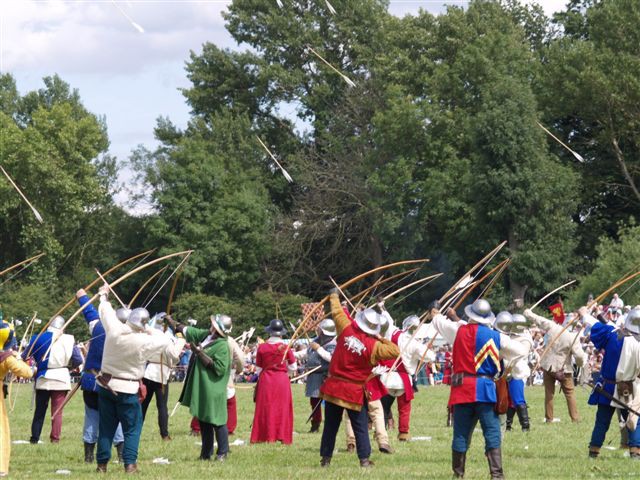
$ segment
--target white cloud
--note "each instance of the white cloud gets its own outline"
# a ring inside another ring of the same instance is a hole
[[[35,69],[71,73],[92,73],[119,74],[136,73],[154,64],[186,59],[190,49],[198,50],[203,42],[214,39],[221,47],[233,47],[235,43],[224,27],[221,11],[226,8],[227,2],[188,2],[155,0],[119,1],[117,5],[134,21],[144,28],[145,34],[138,33],[112,1],[87,2],[22,0],[4,0],[0,9],[3,22],[2,47],[2,71],[14,71]]]

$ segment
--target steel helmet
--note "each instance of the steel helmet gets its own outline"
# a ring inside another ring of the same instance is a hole
[[[60,330],[64,326],[65,322],[64,318],[62,316],[58,315],[51,320],[51,321],[49,325],[48,330]]]
[[[517,313],[512,315],[512,324],[511,329],[512,333],[521,334],[526,330],[531,327],[531,321],[527,319],[524,315]]]
[[[491,310],[491,307],[488,301],[484,299],[478,299],[471,304],[467,305],[464,310],[468,318],[473,322],[478,323],[489,326],[493,324],[495,317]]]
[[[164,312],[161,312],[154,314],[149,323],[149,326],[155,329],[164,331],[164,327],[165,327],[163,320],[166,315],[166,313]]]
[[[265,329],[266,332],[272,336],[281,337],[287,332],[282,321],[278,319],[272,319],[269,324]]]
[[[366,309],[356,313],[355,320],[359,328],[365,332],[369,334],[374,335],[380,334],[382,321],[380,314],[371,308]]]
[[[512,328],[513,318],[511,313],[507,311],[500,311],[497,315],[493,324],[494,329],[502,333],[506,334],[510,333]]]
[[[327,336],[332,337],[336,336],[336,327],[334,321],[331,319],[325,319],[320,322],[320,323],[318,327],[321,333]]]
[[[624,329],[629,332],[635,334],[640,334],[640,308],[633,308],[628,313],[625,320]]]
[[[210,317],[211,323],[212,325],[219,334],[224,337],[228,335],[231,331],[232,327],[232,319],[227,315],[221,314],[217,314]]]
[[[410,315],[403,320],[402,325],[402,329],[406,331],[413,332],[419,326],[420,322],[420,318],[416,315]]]
[[[139,330],[144,330],[148,324],[150,320],[150,315],[148,311],[144,308],[134,308],[131,312],[128,318],[127,323]]]
[[[131,309],[125,307],[121,307],[116,310],[116,316],[122,323],[126,323],[128,320],[131,313]]]

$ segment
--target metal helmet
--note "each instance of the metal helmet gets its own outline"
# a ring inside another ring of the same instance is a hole
[[[163,320],[167,313],[163,312],[159,312],[154,315],[151,319],[149,323],[149,326],[155,329],[164,331],[164,325],[165,327]]]
[[[64,326],[65,322],[64,318],[62,316],[58,315],[52,319],[52,320],[49,325],[48,329],[52,329],[59,330]]]
[[[0,320],[0,351],[7,350],[10,348],[13,342],[14,334],[14,330],[13,326],[9,323]]]
[[[125,323],[128,321],[129,317],[131,314],[131,309],[125,307],[121,307],[116,310],[116,316],[121,323]]]
[[[269,324],[265,329],[266,332],[272,336],[282,337],[286,332],[284,325],[282,321],[278,319],[272,319]]]
[[[491,307],[488,301],[484,299],[478,299],[471,304],[467,305],[464,310],[468,318],[473,322],[489,326],[493,324],[495,317],[491,310]]]
[[[369,334],[374,335],[380,334],[382,319],[380,314],[371,308],[366,309],[356,313],[355,320],[359,328],[365,332]]]
[[[516,334],[520,334],[524,333],[527,329],[531,327],[531,321],[521,314],[517,313],[512,315],[512,319],[511,332]]]
[[[391,338],[391,326],[392,322],[389,316],[381,314],[380,317],[380,334],[382,337]]]
[[[416,329],[417,329],[420,324],[420,318],[416,315],[410,315],[403,320],[402,325],[402,329],[406,331],[412,332]]]
[[[318,326],[319,331],[324,335],[329,337],[333,337],[337,335],[335,323],[332,319],[323,319]]]
[[[131,312],[126,322],[137,329],[143,330],[148,324],[150,320],[150,315],[148,311],[144,308],[134,308]]]
[[[629,332],[635,334],[640,334],[640,308],[633,308],[628,313],[625,320],[624,329]]]
[[[494,329],[502,333],[509,334],[511,331],[513,320],[512,314],[507,311],[500,311],[497,315],[493,324]]]
[[[212,325],[218,333],[222,336],[227,336],[231,332],[232,328],[232,319],[227,315],[221,314],[211,315],[210,320]]]

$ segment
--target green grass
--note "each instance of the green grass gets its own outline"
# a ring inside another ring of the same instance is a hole
[[[319,470],[319,434],[307,434],[309,426],[304,423],[310,411],[301,385],[294,388],[295,424],[294,444],[290,446],[275,445],[235,446],[226,464],[204,463],[197,460],[200,447],[195,444],[199,439],[189,436],[190,417],[186,408],[181,407],[170,421],[171,442],[160,442],[153,402],[150,408],[150,416],[144,428],[139,455],[139,478],[174,479],[223,478],[263,479],[268,478],[355,478],[365,475],[371,478],[450,478],[450,447],[452,430],[445,427],[448,387],[422,388],[413,403],[412,432],[413,436],[430,436],[432,441],[417,441],[401,444],[395,440],[396,431],[390,433],[395,454],[383,455],[375,451],[372,458],[376,464],[372,470],[364,472],[359,468],[355,454],[346,454],[343,430],[339,435],[337,445],[338,450],[329,469]],[[640,477],[640,464],[623,457],[623,452],[618,449],[619,437],[617,425],[613,424],[607,442],[617,450],[603,450],[601,458],[595,461],[587,459],[587,447],[596,410],[586,404],[587,392],[578,388],[578,404],[583,421],[576,425],[569,421],[563,395],[556,397],[556,415],[562,422],[549,425],[543,424],[543,391],[541,387],[526,388],[532,420],[532,431],[525,435],[518,429],[506,434],[503,444],[504,469],[507,477],[513,479],[536,478],[552,479],[569,478],[627,478]],[[54,473],[59,469],[71,470],[71,478],[95,478],[95,465],[84,465],[82,440],[83,408],[82,397],[79,393],[66,408],[61,443],[56,445],[48,444],[49,420],[43,430],[43,445],[12,445],[11,477],[19,479],[48,479],[69,477]],[[17,388],[18,404],[10,419],[13,440],[28,440],[32,413],[30,409],[30,386],[22,385]],[[488,466],[483,454],[483,437],[478,429],[468,456],[466,479],[484,479],[488,477]],[[234,439],[248,440],[253,412],[251,390],[238,390],[239,426]],[[116,478],[122,475],[122,466],[112,463],[107,478]],[[174,405],[181,386],[172,383],[170,409]],[[168,457],[171,465],[159,465],[151,463],[155,457]]]

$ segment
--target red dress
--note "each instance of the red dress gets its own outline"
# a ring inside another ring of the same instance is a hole
[[[250,442],[254,443],[279,441],[285,444],[291,444],[293,431],[293,408],[292,395],[287,366],[296,362],[293,353],[289,348],[285,361],[283,362],[283,354],[286,347],[285,343],[264,343],[259,345],[256,357],[256,366],[262,368],[256,388],[255,404],[255,410]]]

